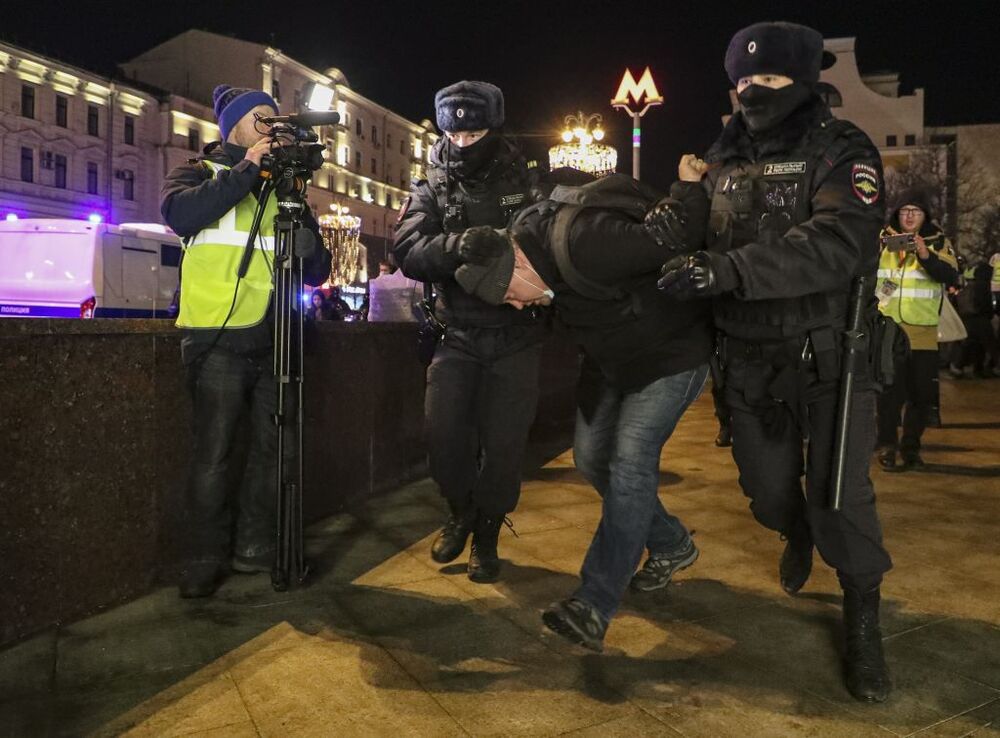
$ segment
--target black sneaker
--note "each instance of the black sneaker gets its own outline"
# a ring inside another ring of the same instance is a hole
[[[897,466],[896,461],[897,453],[895,447],[890,446],[886,446],[877,451],[877,460],[880,467],[886,471],[897,471]]]
[[[679,551],[671,553],[651,553],[642,568],[632,577],[630,586],[633,591],[642,592],[647,592],[665,588],[670,582],[675,573],[692,565],[699,556],[699,551],[690,538],[686,546]]]
[[[607,623],[594,607],[580,600],[568,599],[553,604],[542,613],[543,623],[552,631],[573,643],[599,653],[603,652],[603,641],[607,628]]]
[[[732,438],[731,427],[729,423],[720,423],[720,428],[714,443],[716,447],[727,448],[732,446]]]

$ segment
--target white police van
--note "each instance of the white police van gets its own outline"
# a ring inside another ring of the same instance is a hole
[[[12,219],[0,222],[0,317],[52,317],[75,318],[108,317],[173,317],[171,307],[178,284],[182,241],[166,227],[158,224],[130,224],[114,225],[67,219]]]

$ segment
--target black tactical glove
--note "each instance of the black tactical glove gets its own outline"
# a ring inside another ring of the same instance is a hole
[[[487,264],[490,260],[500,256],[510,247],[506,236],[502,233],[489,226],[476,226],[467,229],[463,232],[459,240],[458,253],[463,262],[482,265]]]
[[[736,289],[739,285],[739,275],[731,259],[727,255],[698,251],[691,255],[674,257],[665,263],[661,271],[662,276],[658,282],[658,287],[670,296],[680,300],[716,295]]]
[[[684,206],[681,202],[671,197],[664,197],[655,203],[646,213],[643,223],[644,229],[656,240],[657,244],[671,251],[680,250],[684,246],[687,218]]]

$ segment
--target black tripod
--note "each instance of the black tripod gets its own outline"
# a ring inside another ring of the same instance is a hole
[[[304,314],[299,300],[303,287],[303,262],[316,246],[312,232],[303,227],[303,214],[307,206],[303,198],[306,182],[298,176],[266,181],[261,192],[248,247],[255,241],[268,197],[274,192],[278,198],[278,212],[274,220],[273,281],[273,368],[277,393],[274,421],[277,429],[276,490],[276,554],[271,584],[276,591],[285,591],[291,583],[303,583],[309,571],[304,555],[302,491],[304,478],[303,433]],[[295,448],[294,469],[288,470],[287,448],[290,430]],[[248,248],[240,267],[240,277],[245,276],[253,250]]]

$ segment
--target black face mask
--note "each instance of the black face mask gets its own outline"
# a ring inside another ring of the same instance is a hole
[[[793,112],[810,98],[812,90],[810,86],[800,82],[795,82],[777,90],[757,84],[751,84],[738,94],[738,98],[743,116],[750,133],[759,133],[771,130],[783,121]]]
[[[495,155],[500,139],[493,131],[489,131],[482,139],[466,147],[459,147],[448,141],[447,157],[449,162],[449,166],[467,174],[476,172],[488,164]]]

